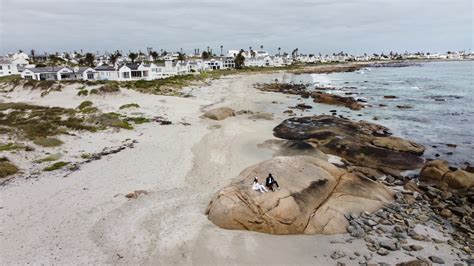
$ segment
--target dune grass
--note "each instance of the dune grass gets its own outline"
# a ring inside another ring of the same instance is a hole
[[[66,134],[70,131],[84,131],[95,132],[110,127],[114,127],[128,129],[134,128],[127,122],[123,116],[115,113],[99,113],[97,109],[86,109],[91,107],[86,107],[81,110],[56,107],[48,107],[33,105],[22,103],[0,103],[0,129],[4,132],[10,134],[14,134],[22,138],[30,140],[39,145],[47,147],[52,147],[60,145],[63,142],[53,137],[62,134]]]
[[[54,171],[60,169],[69,164],[70,164],[70,162],[58,161],[60,162],[53,163],[53,164],[49,166],[44,168],[43,171]]]
[[[17,166],[10,162],[7,158],[3,157],[1,157],[0,160],[0,178],[4,178],[14,174],[18,172],[19,170]]]
[[[130,108],[139,108],[140,106],[138,104],[134,103],[128,103],[130,104],[125,104],[119,107],[120,110]]]

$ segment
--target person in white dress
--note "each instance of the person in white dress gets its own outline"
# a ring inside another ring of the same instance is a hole
[[[256,191],[260,191],[262,193],[268,192],[268,191],[265,187],[265,186],[259,183],[258,178],[259,177],[255,177],[253,182],[252,189]]]

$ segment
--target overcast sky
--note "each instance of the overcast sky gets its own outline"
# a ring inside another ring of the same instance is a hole
[[[221,0],[16,0],[0,0],[0,54],[22,49],[28,52],[32,49],[41,52],[84,50],[84,51],[143,50],[150,46],[157,50],[164,49],[169,51],[183,49],[189,53],[195,48],[205,49],[209,45],[216,53],[222,43],[224,50],[263,46],[267,50],[274,52],[279,46],[284,51],[290,51],[297,46],[302,53],[329,53],[343,51],[351,53],[400,51],[422,51],[473,50],[473,0],[315,0],[311,1],[289,0],[243,0],[237,1]]]

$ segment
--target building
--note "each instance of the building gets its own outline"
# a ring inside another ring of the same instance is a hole
[[[13,61],[12,59],[8,58],[4,57],[6,58],[0,58],[0,77],[3,76],[14,75],[19,74],[18,67]]]
[[[66,67],[42,67],[40,68],[32,68],[24,69],[21,73],[21,77],[24,79],[43,80],[41,81],[48,80],[96,80],[98,77],[98,72],[92,68],[88,67],[76,67],[72,68]]]

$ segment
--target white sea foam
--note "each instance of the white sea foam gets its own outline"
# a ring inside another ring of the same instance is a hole
[[[321,84],[326,85],[331,84],[331,80],[327,74],[311,74],[311,77],[313,81],[313,83],[317,84]]]

